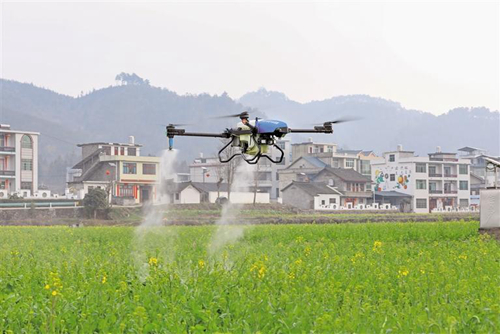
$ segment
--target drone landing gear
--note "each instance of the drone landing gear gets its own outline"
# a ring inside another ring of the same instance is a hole
[[[243,160],[249,164],[257,164],[261,157],[265,157],[273,163],[282,163],[284,156],[284,151],[280,147],[273,143],[273,147],[277,148],[281,154],[277,160],[272,159],[270,156],[261,153],[261,145],[257,143],[258,151],[252,158],[247,158],[245,154],[241,152],[242,153],[236,153],[227,159],[224,159],[221,154],[228,147],[233,143],[236,137],[235,137],[230,141],[218,152],[219,160],[222,163],[226,163],[230,161],[237,156],[241,156]]]

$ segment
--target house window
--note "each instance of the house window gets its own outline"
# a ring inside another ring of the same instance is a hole
[[[32,188],[32,182],[21,182],[21,189],[26,190],[31,190]]]
[[[321,205],[325,205],[326,203],[326,201],[325,200],[321,200]]]
[[[416,173],[426,173],[426,164],[416,164]]]
[[[123,173],[126,174],[137,174],[137,167],[136,163],[123,163]]]
[[[6,182],[4,181],[0,181],[0,189],[6,189]]]
[[[156,165],[154,164],[143,164],[143,174],[148,175],[156,175]]]
[[[180,194],[179,193],[175,193],[175,200],[179,200],[180,198]]]
[[[276,143],[277,146],[283,150],[285,149],[285,142],[279,141]]]
[[[462,207],[468,207],[469,205],[469,200],[467,199],[460,199],[459,202],[459,206]]]
[[[460,165],[459,166],[459,174],[465,175],[468,174],[468,166],[463,164],[462,164]]]
[[[429,182],[429,190],[432,191],[436,191],[437,189],[437,183],[433,182]]]
[[[459,189],[462,190],[468,190],[468,181],[460,181],[459,184]]]
[[[129,147],[127,151],[128,156],[136,156],[136,148]]]
[[[279,190],[277,187],[276,192],[276,198],[279,198],[280,196],[279,197],[280,193],[279,195]]]
[[[367,175],[371,175],[371,168],[370,161],[368,160],[361,160],[360,162],[361,170],[361,174]]]
[[[335,168],[339,168],[340,165],[339,160],[340,159],[333,159],[332,162],[332,167]]]
[[[279,181],[279,174],[280,173],[276,172],[276,181]]]
[[[427,199],[416,199],[416,208],[420,208],[424,209],[427,208]]]
[[[105,146],[103,149],[103,150],[106,156],[107,155],[111,155],[111,147],[109,146]]]
[[[33,160],[29,159],[22,159],[21,164],[21,169],[24,171],[32,171],[33,169]]]
[[[426,181],[424,180],[416,180],[416,189],[426,189]]]
[[[22,148],[28,149],[32,149],[33,147],[33,143],[31,137],[27,135],[25,135],[22,137],[21,144]]]
[[[393,154],[389,155],[389,162],[395,162],[395,156],[396,155]]]
[[[119,187],[119,196],[122,197],[134,197],[134,187],[133,185],[125,184],[120,184]]]
[[[118,147],[114,147],[114,155],[118,155],[119,153],[119,148]]]
[[[88,192],[89,192],[94,189],[94,186],[88,186]]]
[[[346,168],[354,168],[354,159],[346,159]]]
[[[336,204],[336,198],[330,198],[329,200],[329,204]]]
[[[395,174],[390,174],[390,181],[395,181]]]
[[[125,155],[125,148],[124,147],[120,147],[120,155],[123,155],[121,156]]]

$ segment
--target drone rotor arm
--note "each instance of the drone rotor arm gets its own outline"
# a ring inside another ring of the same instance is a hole
[[[293,129],[289,128],[288,131],[290,133],[325,133],[329,134],[333,133],[333,128],[331,125],[331,124],[326,123],[322,126],[314,126],[314,128],[310,129]]]

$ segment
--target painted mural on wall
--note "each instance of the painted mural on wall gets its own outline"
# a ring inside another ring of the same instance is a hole
[[[391,167],[386,167],[375,170],[375,187],[376,191],[404,190],[406,190],[410,181],[411,174],[411,170],[406,166],[389,166]],[[392,173],[395,176],[394,181],[390,181],[390,176]]]

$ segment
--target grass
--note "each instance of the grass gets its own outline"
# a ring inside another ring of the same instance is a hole
[[[457,332],[466,333],[500,332],[500,243],[477,234],[478,222],[452,222],[448,223],[390,223],[368,224],[231,226],[219,229],[215,226],[153,228],[147,231],[126,227],[98,227],[74,229],[63,227],[0,227],[0,333],[38,332],[194,332],[321,332]]]

